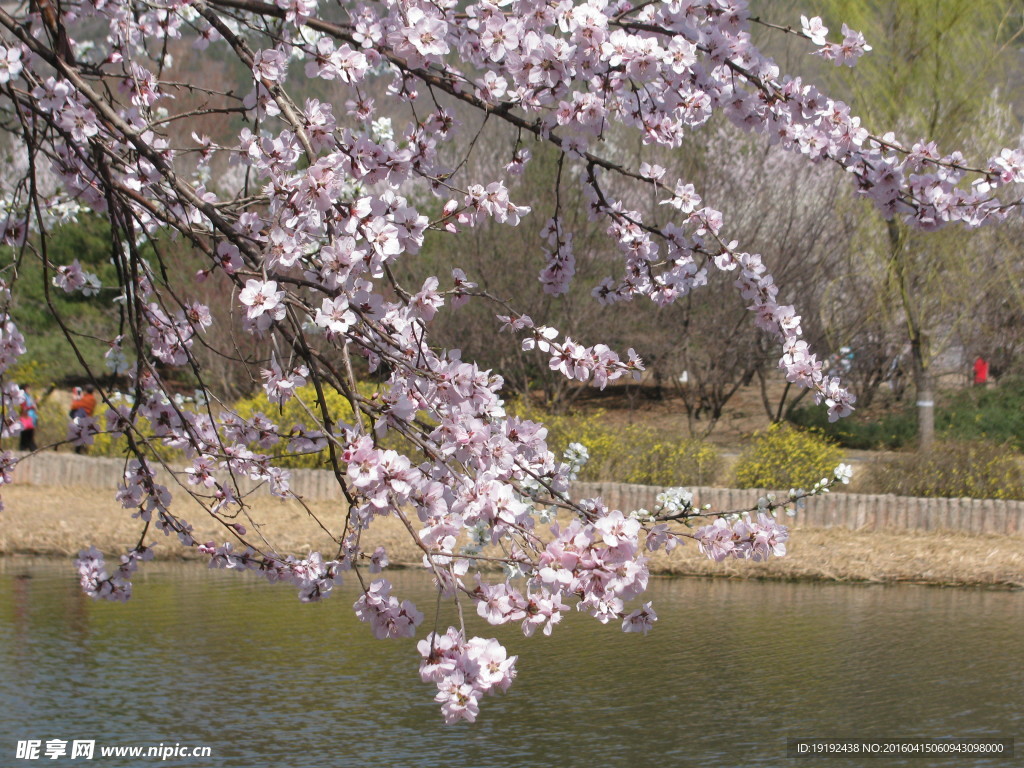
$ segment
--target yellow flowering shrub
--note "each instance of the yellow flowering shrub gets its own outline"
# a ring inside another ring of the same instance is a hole
[[[258,411],[278,425],[284,437],[268,450],[254,443],[248,447],[254,451],[279,457],[278,466],[292,468],[325,468],[329,458],[326,449],[320,452],[304,454],[288,454],[287,434],[298,424],[312,429],[314,422],[309,413],[319,418],[315,387],[308,384],[296,390],[296,395],[282,405],[269,403],[262,391],[241,399],[226,409],[214,408],[214,414],[223,411],[218,418],[222,418],[229,411],[250,420]],[[353,423],[353,409],[347,398],[330,388],[324,388],[324,399],[335,422]],[[99,434],[89,452],[93,456],[124,456],[126,451],[126,439],[121,435]],[[144,436],[153,438],[150,444],[159,456],[173,463],[180,463],[185,459],[181,452],[163,445],[159,439],[153,436],[147,420],[139,416],[136,422],[138,431]],[[94,416],[102,429],[105,425],[106,404],[98,403]],[[372,397],[377,387],[371,384],[360,384],[359,389],[363,396]],[[197,407],[190,402],[180,407],[189,411]]]
[[[559,457],[571,442],[577,442],[588,448],[589,460],[580,473],[580,480],[622,482],[661,486],[698,486],[711,484],[716,480],[721,464],[720,457],[713,445],[700,440],[666,438],[656,429],[643,425],[611,426],[603,409],[586,413],[550,414],[517,400],[508,407],[515,415],[543,423],[548,430],[548,446]]]
[[[876,460],[869,468],[866,484],[871,492],[923,497],[954,497],[1008,499],[1024,499],[1024,469],[1019,455],[1006,446],[984,441],[941,441],[930,451],[901,454]]]
[[[93,443],[87,450],[88,455],[104,457],[125,457],[128,451],[128,440],[123,434],[112,434],[104,431],[107,427],[106,414],[109,408],[103,400],[98,399],[93,415],[100,433],[95,435]],[[181,464],[184,460],[184,454],[178,449],[165,445],[161,439],[154,435],[149,420],[137,415],[136,422],[137,439],[148,442],[150,452],[164,461],[173,464]],[[65,424],[68,417],[65,413]]]
[[[548,430],[548,444],[559,457],[572,441],[586,445],[590,458],[580,474],[581,480],[601,480],[663,486],[686,485],[695,486],[712,484],[717,478],[722,462],[714,446],[699,440],[665,438],[657,429],[637,424],[620,427],[609,424],[604,411],[595,411],[584,414],[552,415],[535,408],[514,403],[509,406],[510,413],[544,423]],[[318,417],[315,389],[311,384],[296,390],[296,395],[281,406],[269,404],[261,392],[233,403],[230,410],[247,420],[259,412],[277,424],[286,436],[296,425],[313,425],[308,410]],[[249,446],[252,450],[277,456],[277,465],[289,468],[327,468],[329,455],[326,449],[317,453],[288,454],[287,440],[283,439],[269,449],[253,444]],[[335,421],[353,423],[353,409],[347,398],[333,390],[325,389],[325,401]],[[100,456],[124,456],[126,448],[125,438],[102,434],[97,436],[89,454]],[[154,439],[152,444],[165,460],[181,463],[183,456]],[[397,436],[387,434],[381,443],[410,455],[411,447]],[[378,385],[360,383],[359,390],[364,397],[373,398]],[[138,427],[145,436],[152,434],[145,419],[138,419]],[[102,428],[105,408],[102,404],[97,406],[96,417]]]
[[[89,456],[120,457],[125,455],[127,442],[122,435],[115,435],[102,431],[94,437],[94,441],[88,450]],[[98,397],[93,416],[100,430],[106,430],[106,413],[109,407]],[[143,431],[147,431],[149,421],[141,420],[145,422],[144,426],[140,425]]]
[[[262,391],[236,402],[230,410],[246,419],[251,419],[258,411],[277,424],[285,436],[298,424],[307,429],[314,429],[316,424],[310,414],[319,422],[321,415],[315,387],[310,383],[296,390],[294,396],[281,405],[269,403]],[[283,439],[268,450],[256,444],[249,446],[252,450],[280,457],[275,463],[279,466],[290,468],[317,469],[328,468],[329,452],[326,448],[318,453],[288,454],[287,440]],[[323,391],[325,404],[335,424],[341,423],[354,424],[354,413],[351,402],[341,393],[325,385]],[[378,390],[377,384],[359,383],[358,390],[363,397],[372,398]]]
[[[822,478],[831,476],[833,470],[843,459],[843,451],[820,433],[812,430],[802,430],[787,424],[775,424],[753,436],[734,467],[734,483],[737,488],[759,488],[781,490],[792,488],[809,488]]]

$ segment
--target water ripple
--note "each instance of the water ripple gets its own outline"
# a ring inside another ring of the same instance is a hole
[[[1024,594],[967,590],[655,579],[649,593],[662,620],[647,639],[572,613],[550,638],[525,639],[516,631],[474,625],[477,634],[498,635],[519,658],[520,677],[507,694],[485,698],[479,723],[444,727],[428,686],[419,682],[414,640],[377,642],[349,610],[356,593],[348,587],[321,605],[301,605],[290,587],[270,587],[249,576],[211,572],[191,564],[148,564],[136,585],[136,598],[124,606],[95,603],[82,596],[66,563],[0,564],[0,749],[12,755],[17,739],[82,738],[118,745],[182,744],[211,746],[210,767],[263,765],[466,766],[776,766],[785,762],[785,739],[790,736],[924,737],[1014,736],[1024,710]],[[394,577],[395,593],[433,607],[430,582],[418,573],[399,572]],[[170,759],[163,766],[196,766],[203,761]],[[873,760],[877,768],[904,762]]]

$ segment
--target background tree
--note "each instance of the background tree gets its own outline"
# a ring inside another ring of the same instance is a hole
[[[569,337],[583,342],[600,338],[618,347],[636,345],[635,336],[619,326],[627,312],[609,313],[591,299],[591,290],[607,272],[615,257],[598,225],[588,220],[581,186],[559,153],[541,144],[525,148],[533,154],[530,174],[509,183],[512,197],[530,196],[534,213],[515,230],[496,223],[486,223],[468,230],[462,238],[428,238],[418,259],[400,264],[396,273],[411,284],[421,284],[429,275],[460,268],[474,275],[480,289],[531,317],[545,317]],[[502,371],[505,389],[523,398],[538,396],[546,408],[558,413],[570,406],[587,387],[550,368],[546,361],[523,349],[521,339],[510,333],[494,333],[494,305],[474,301],[466,305],[439,311],[434,328],[436,342],[444,347],[457,348],[484,367]],[[545,263],[541,230],[547,217],[559,214],[573,235],[575,280],[562,295],[538,289]],[[500,175],[511,157],[502,151],[510,144],[508,132],[491,134],[486,145],[452,161],[469,166],[474,173]]]
[[[700,134],[685,145],[683,165],[686,176],[708,195],[724,201],[723,211],[741,239],[763,253],[789,301],[801,296],[801,321],[805,336],[822,356],[828,356],[837,345],[832,337],[843,337],[827,307],[848,265],[847,245],[852,222],[837,207],[841,175],[810,167],[759,137],[747,135],[727,124]],[[749,308],[737,294],[728,274],[711,274],[703,292],[654,310],[641,311],[643,333],[633,343],[649,362],[656,380],[666,381],[680,397],[687,412],[692,433],[710,434],[731,398],[756,378],[761,381],[777,376],[778,361],[770,341],[748,322]],[[765,392],[765,407],[770,419],[780,420],[783,406]]]

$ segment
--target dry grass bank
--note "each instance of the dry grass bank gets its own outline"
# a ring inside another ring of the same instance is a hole
[[[787,557],[763,563],[741,561],[711,562],[699,554],[695,546],[686,546],[668,555],[659,552],[652,560],[652,569],[658,573],[742,578],[823,580],[847,582],[899,582],[1024,588],[1024,536],[969,535],[949,532],[855,532],[842,529],[800,529],[793,532]],[[71,555],[92,544],[108,553],[116,553],[137,540],[140,524],[114,502],[111,493],[94,489],[11,486],[3,491],[5,510],[0,513],[0,554]],[[333,551],[330,538],[297,502],[282,503],[266,497],[258,511],[262,535],[282,552]],[[392,564],[416,564],[421,555],[398,520],[381,520],[365,534],[364,546],[386,545]],[[195,526],[197,539],[222,541],[229,539],[221,525],[181,512]],[[317,501],[310,508],[329,528],[338,529],[343,510],[338,504]],[[180,557],[192,555],[173,538],[157,533],[149,538],[159,543],[159,557]],[[251,521],[239,520],[252,531]]]

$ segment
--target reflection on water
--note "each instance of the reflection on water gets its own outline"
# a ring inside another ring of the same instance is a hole
[[[420,682],[414,641],[376,641],[349,609],[356,595],[348,586],[322,604],[300,605],[292,589],[191,564],[146,564],[136,580],[135,598],[124,606],[93,602],[79,592],[70,563],[0,561],[0,765],[33,765],[13,758],[18,739],[94,739],[98,745],[198,745],[212,747],[212,759],[95,759],[97,766],[517,766],[749,766],[808,765],[785,758],[786,737],[1021,737],[1024,706],[1024,594],[986,591],[696,580],[655,580],[650,591],[661,621],[646,639],[571,613],[551,637],[524,638],[516,632],[475,625],[474,634],[498,635],[519,658],[520,677],[506,694],[484,698],[478,723],[444,726],[430,686]],[[392,573],[396,595],[413,599],[428,616],[433,612],[429,581],[417,572]],[[1015,761],[946,759],[934,765],[1009,765]],[[926,767],[929,759],[869,761],[869,765]]]

